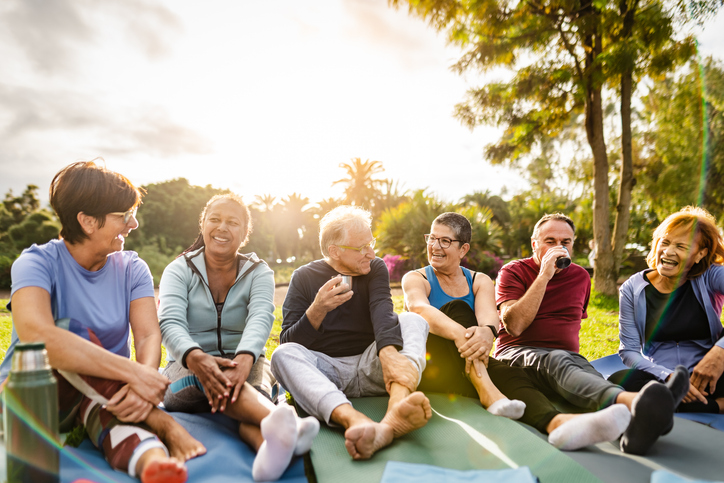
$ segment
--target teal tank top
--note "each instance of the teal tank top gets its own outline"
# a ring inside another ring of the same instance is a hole
[[[429,265],[425,267],[425,273],[428,281],[431,287],[430,293],[428,299],[431,305],[436,308],[439,309],[447,303],[456,300],[461,300],[465,302],[474,310],[475,299],[473,289],[473,277],[472,273],[468,268],[460,267],[468,283],[469,291],[467,295],[460,297],[453,297],[444,292],[440,285],[432,267]]]

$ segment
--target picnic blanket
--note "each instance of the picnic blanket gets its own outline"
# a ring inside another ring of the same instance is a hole
[[[236,428],[236,423],[225,415],[169,413],[207,448],[207,454],[187,462],[189,482],[198,483],[227,483],[252,482],[251,470],[255,454],[253,450],[240,440]],[[138,483],[138,480],[111,468],[91,442],[86,438],[78,448],[65,447],[61,452],[61,483],[70,483],[82,478],[98,483]],[[279,481],[290,483],[305,483],[303,458],[296,458]],[[4,445],[0,455],[3,466],[5,462]]]
[[[343,431],[323,425],[309,454],[314,474],[309,477],[320,482],[368,483],[381,481],[387,462],[392,461],[427,464],[454,470],[502,470],[526,467],[544,483],[592,483],[600,481],[580,464],[531,433],[522,425],[508,419],[494,416],[483,409],[479,402],[473,399],[436,394],[428,394],[433,410],[433,416],[427,425],[396,440],[389,446],[377,452],[371,459],[363,461],[353,461],[345,450]],[[377,421],[381,420],[386,410],[388,398],[384,397],[352,398],[352,406]],[[396,481],[413,481],[420,483],[441,481],[432,473],[428,473],[428,477],[421,479],[416,476]]]
[[[542,482],[601,482],[611,483],[632,482],[649,483],[654,472],[662,472],[686,480],[720,480],[722,475],[721,450],[724,445],[724,432],[681,418],[676,419],[673,431],[659,439],[646,457],[625,454],[619,451],[618,441],[603,443],[574,452],[560,452],[547,443],[547,436],[524,424],[488,414],[475,399],[453,398],[438,394],[428,394],[434,411],[433,416],[426,426],[398,439],[366,461],[352,461],[344,447],[343,431],[323,426],[308,456],[310,482],[381,482],[387,464],[394,461],[429,465],[452,470],[500,470],[526,467]],[[351,400],[356,409],[379,421],[385,412],[388,398],[360,398]],[[440,482],[431,471],[427,479],[412,478],[395,480],[401,483],[412,480],[416,483]]]

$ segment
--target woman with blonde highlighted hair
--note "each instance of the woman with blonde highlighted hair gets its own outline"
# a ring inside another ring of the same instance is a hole
[[[666,218],[654,233],[651,251],[646,260],[650,268],[634,275],[620,288],[620,344],[619,353],[624,363],[632,369],[616,372],[609,379],[630,391],[638,390],[650,381],[667,381],[675,371],[689,371],[690,388],[676,411],[724,413],[724,381],[720,381],[724,368],[724,335],[720,319],[724,300],[724,240],[712,215],[702,208],[686,207]]]

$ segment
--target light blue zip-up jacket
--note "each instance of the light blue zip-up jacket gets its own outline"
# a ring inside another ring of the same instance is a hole
[[[705,272],[691,281],[696,298],[705,310],[710,327],[711,337],[706,339],[676,342],[651,342],[645,344],[646,305],[645,288],[649,283],[643,274],[652,270],[646,270],[635,274],[624,283],[620,290],[620,316],[619,320],[620,338],[619,355],[627,366],[647,372],[655,376],[660,380],[665,380],[677,365],[684,365],[691,373],[696,365],[714,345],[724,348],[724,340],[720,318],[724,301],[724,266],[714,264]]]
[[[166,267],[162,276],[159,289],[159,319],[163,342],[172,360],[180,361],[186,368],[185,357],[194,347],[212,355],[232,357],[241,353],[249,353],[255,360],[264,350],[264,346],[269,336],[274,318],[274,281],[273,272],[265,262],[252,253],[238,256],[240,267],[235,283],[230,289],[219,318],[208,283],[203,248],[178,258]]]

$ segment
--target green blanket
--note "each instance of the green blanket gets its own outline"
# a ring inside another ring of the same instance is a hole
[[[533,474],[543,483],[583,483],[600,481],[582,466],[529,431],[524,426],[504,418],[494,416],[485,411],[476,400],[465,398],[452,398],[442,395],[428,395],[433,408],[433,416],[426,426],[394,441],[389,447],[382,449],[367,461],[353,461],[345,450],[343,431],[323,425],[310,453],[314,474],[319,482],[379,482],[387,461],[397,461],[428,464],[457,470],[484,469],[502,469],[528,466]],[[384,397],[352,399],[354,407],[376,421],[381,420],[385,412],[388,399]]]

